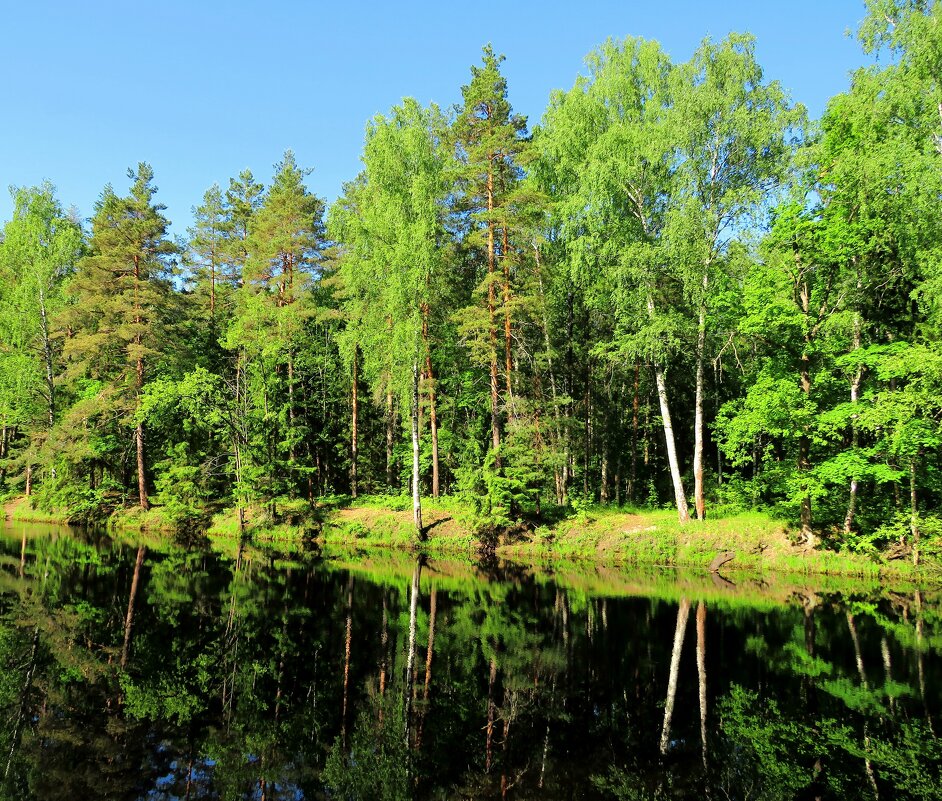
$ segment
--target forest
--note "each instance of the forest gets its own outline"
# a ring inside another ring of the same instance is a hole
[[[817,121],[760,67],[751,35],[704,40],[688,61],[673,61],[655,40],[608,40],[592,53],[570,89],[554,91],[538,124],[515,114],[500,55],[487,45],[453,109],[406,100],[366,124],[361,170],[332,205],[305,188],[307,169],[286,151],[266,187],[247,170],[205,191],[185,237],[172,237],[150,165],[129,169],[127,187],[105,186],[89,221],[67,210],[51,183],[14,188],[15,210],[0,239],[0,493],[76,520],[102,520],[117,509],[155,507],[174,525],[197,526],[226,509],[238,520],[277,520],[287,509],[375,496],[407,498],[422,536],[422,498],[448,496],[471,510],[477,527],[498,529],[560,509],[593,506],[672,507],[681,522],[758,508],[790,523],[805,543],[872,553],[892,548],[916,555],[942,542],[940,438],[942,434],[942,6],[925,0],[871,0],[858,33],[864,62]]]

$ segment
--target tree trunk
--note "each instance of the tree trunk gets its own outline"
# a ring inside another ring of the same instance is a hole
[[[138,490],[140,507],[145,511],[149,509],[149,500],[147,495],[146,484],[143,425],[140,421],[136,427],[135,434]],[[139,295],[140,269],[140,256],[134,255],[135,324],[139,326],[141,322]],[[139,406],[144,384],[144,362],[142,357],[138,356],[136,360],[136,401]],[[135,343],[139,352],[142,344],[140,330],[135,335]]]
[[[295,454],[295,441],[294,437],[295,421],[296,414],[295,410],[294,391],[294,357],[293,352],[289,350],[287,362],[287,378],[289,399],[288,404],[288,428],[289,450],[289,471],[293,472],[294,468]]]
[[[693,462],[695,489],[694,488],[696,515],[697,519],[702,521],[705,516],[704,477],[704,415],[703,411],[704,389],[704,361],[706,322],[706,307],[701,305],[699,313],[696,374],[694,435],[694,457]],[[704,274],[704,290],[706,290],[707,276]]]
[[[393,454],[395,419],[395,414],[393,396],[391,388],[387,388],[387,395],[386,446],[386,477],[388,490],[392,493],[394,482],[394,467]]]
[[[430,353],[429,330],[428,320],[429,316],[429,309],[428,304],[423,304],[423,310],[422,332],[425,354],[425,372],[428,390],[432,454],[432,494],[434,498],[438,498],[440,494],[438,431],[435,379]]]
[[[800,518],[801,532],[807,547],[812,548],[816,543],[816,538],[812,526],[812,513],[811,498],[807,483],[807,479],[803,479],[801,485],[802,493],[800,511]],[[803,432],[799,439],[798,470],[804,475],[810,474],[810,437]],[[810,360],[806,352],[801,358],[800,368],[802,389],[806,396],[810,395],[811,382],[810,375]]]
[[[639,396],[640,362],[636,357],[634,368],[634,375],[632,409],[632,430],[631,453],[631,466],[630,479],[628,489],[628,500],[632,505],[636,499],[636,494],[638,443],[639,413]]]
[[[852,530],[855,518],[858,487],[858,480],[855,476],[851,478],[850,485],[847,511],[845,517],[843,529],[845,535],[849,535]],[[861,365],[856,371],[851,381],[850,392],[851,403],[856,406],[859,400],[859,395],[863,374],[863,369]],[[861,323],[859,314],[855,314],[853,330],[853,350],[858,351],[861,346]],[[855,453],[859,446],[859,434],[856,419],[856,414],[851,418],[852,438],[852,447]]]
[[[807,399],[811,396],[811,375],[810,352],[812,337],[812,328],[810,322],[810,290],[806,280],[798,283],[798,292],[801,309],[806,321],[805,346],[800,358],[799,371],[801,388]],[[801,488],[802,492],[800,515],[801,532],[807,548],[815,547],[816,540],[812,526],[812,514],[811,499],[807,478],[802,478]],[[805,476],[810,472],[810,438],[804,430],[799,438],[798,471]],[[796,265],[800,265],[800,258],[796,244],[794,255]],[[799,267],[798,274],[803,275]]]
[[[234,408],[236,409],[231,424],[236,486],[237,512],[240,538],[244,535],[245,525],[245,508],[246,504],[245,487],[243,481],[242,444],[248,437],[243,435],[243,427],[246,416],[242,404],[242,373],[243,353],[240,347],[236,359],[234,391]]]
[[[418,394],[419,372],[418,362],[414,360],[412,369],[411,413],[412,443],[412,489],[414,521],[419,540],[424,539],[423,532],[422,514],[420,488],[420,452],[418,414]]]
[[[512,325],[510,305],[511,293],[508,230],[505,222],[502,232],[502,249],[501,253],[503,266],[503,284],[502,289],[503,295],[505,362],[505,380],[508,408],[513,409],[512,372]]]
[[[678,461],[668,402],[664,371],[659,365],[655,365],[655,373],[658,396],[663,423],[668,460],[675,497],[679,521],[686,523],[689,519],[689,512]]]
[[[690,601],[683,597],[678,608],[669,674],[668,686],[662,730],[660,741],[660,754],[667,754],[670,738],[670,730],[676,695],[680,661],[686,624],[689,616]]]
[[[357,351],[355,346],[353,357],[352,372],[352,400],[351,443],[351,472],[350,476],[351,484],[351,494],[353,498],[357,498],[357,468],[358,446],[358,389],[357,385],[358,377],[358,372]]]
[[[148,510],[150,507],[146,486],[144,447],[144,436],[143,423],[139,422],[136,427],[135,434],[137,470],[137,475],[140,507],[144,510]]]
[[[674,492],[679,521],[686,522],[690,519],[686,496],[682,482],[669,408],[664,368],[661,364],[655,363],[655,374],[657,390],[662,419],[669,466]],[[649,295],[647,299],[648,315],[653,318],[655,310],[653,297]]]
[[[555,441],[557,453],[562,449],[563,443],[557,387],[552,356],[552,347],[548,329],[548,321],[546,313],[546,306],[539,247],[534,243],[535,262],[539,287],[542,313],[541,318],[552,395],[555,430]],[[565,473],[558,466],[554,466],[554,477],[557,505],[564,505],[566,501],[567,490]]]
[[[56,393],[55,389],[53,357],[44,292],[40,287],[39,294],[39,306],[41,331],[45,376],[47,387],[47,401],[48,423],[51,430],[55,422],[56,404]]]
[[[914,566],[918,566],[919,562],[920,530],[918,512],[918,500],[916,482],[916,471],[917,473],[916,458],[911,458],[910,463],[910,506],[911,518],[910,522],[913,545],[912,549]]]
[[[497,354],[495,266],[495,244],[493,215],[494,201],[493,173],[489,171],[487,178],[487,209],[488,213],[487,230],[488,294],[490,369],[491,438],[497,466],[500,467],[500,457],[499,404]]]

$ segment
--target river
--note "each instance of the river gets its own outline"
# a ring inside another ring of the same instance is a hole
[[[277,548],[203,542],[176,543],[30,524],[6,523],[0,538],[0,755],[3,799],[293,799],[877,799],[942,798],[942,647],[942,589],[782,577],[716,576],[653,569],[630,572],[557,565],[554,570],[418,559],[399,553],[323,554],[314,545]]]

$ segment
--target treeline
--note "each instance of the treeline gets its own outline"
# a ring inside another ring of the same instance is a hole
[[[796,520],[809,544],[819,535],[859,548],[915,546],[939,530],[942,346],[939,341],[942,184],[942,11],[937,3],[873,0],[859,36],[866,52],[886,57],[859,71],[816,123],[762,72],[749,36],[704,41],[689,61],[676,63],[652,40],[609,41],[592,54],[572,90],[554,92],[539,127],[513,112],[500,58],[488,46],[452,111],[407,100],[368,123],[360,171],[331,208],[305,188],[306,171],[286,152],[267,188],[247,172],[206,192],[184,241],[172,241],[148,164],[131,171],[127,195],[106,186],[87,228],[63,210],[50,185],[15,191],[16,209],[0,244],[0,467],[4,491],[32,494],[40,505],[90,517],[122,505],[159,503],[174,520],[191,520],[220,507],[277,511],[289,499],[412,491],[420,531],[422,495],[458,494],[472,504],[482,524],[499,526],[554,505],[674,503],[681,521],[731,507],[769,507]]]

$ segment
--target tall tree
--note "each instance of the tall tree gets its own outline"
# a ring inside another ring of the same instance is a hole
[[[147,163],[140,163],[136,171],[127,171],[132,183],[129,195],[121,198],[108,185],[95,207],[89,253],[81,260],[69,289],[73,301],[64,320],[72,332],[64,347],[72,375],[104,382],[98,401],[120,415],[123,427],[132,428],[136,457],[137,492],[140,507],[149,508],[144,422],[137,414],[148,372],[169,348],[168,315],[172,292],[170,257],[176,250],[167,237],[168,222],[162,213],[166,207],[154,201],[153,169]]]
[[[3,432],[0,448],[0,461],[8,456],[13,431],[17,429],[30,438],[29,452],[35,452],[57,419],[59,410],[60,344],[54,330],[54,320],[63,305],[63,284],[71,274],[83,243],[83,234],[77,221],[63,211],[51,184],[46,183],[39,187],[13,189],[14,217],[4,227],[0,244],[0,397]],[[27,456],[26,473],[32,474],[32,456]]]
[[[447,188],[442,140],[445,126],[442,115],[434,105],[425,110],[412,98],[393,108],[388,116],[378,116],[368,125],[363,156],[364,169],[359,180],[346,187],[346,195],[331,211],[332,230],[343,245],[341,275],[347,295],[355,299],[349,315],[350,325],[357,327],[356,341],[363,345],[364,375],[374,387],[381,388],[390,369],[392,382],[411,411],[413,517],[419,538],[423,537],[420,484],[419,399],[419,375],[430,344],[424,334],[427,308],[433,304],[443,278],[443,212]]]
[[[204,193],[202,204],[193,209],[194,225],[188,230],[189,236],[188,248],[186,254],[192,270],[192,277],[198,289],[208,294],[208,308],[210,320],[215,322],[217,302],[217,288],[221,282],[223,265],[225,258],[227,230],[230,226],[224,197],[219,185],[215,184]]]
[[[753,214],[759,212],[791,165],[795,137],[802,123],[802,109],[792,109],[778,82],[764,83],[762,71],[755,59],[755,41],[751,36],[732,34],[718,44],[705,39],[691,60],[674,71],[671,102],[673,138],[676,142],[675,184],[671,193],[664,235],[673,258],[677,261],[695,317],[695,388],[693,468],[696,517],[703,520],[705,512],[704,471],[704,394],[708,341],[720,327],[719,301],[731,287],[722,274],[723,259],[731,242]]]
[[[630,38],[622,43],[609,41],[588,58],[590,75],[579,79],[571,91],[553,95],[539,140],[547,190],[557,196],[555,216],[575,278],[587,287],[586,298],[615,316],[615,334],[605,350],[611,355],[635,357],[653,363],[672,486],[680,521],[689,519],[668,395],[667,370],[680,350],[686,329],[679,302],[680,282],[672,270],[663,238],[666,211],[675,185],[675,142],[670,111],[672,65],[657,43]]]
[[[503,305],[504,361],[506,402],[510,403],[512,362],[511,349],[510,265],[511,261],[509,224],[512,214],[510,203],[521,176],[520,156],[526,148],[526,119],[514,113],[507,97],[507,82],[499,70],[504,57],[495,55],[492,46],[484,47],[482,66],[472,66],[472,81],[462,88],[462,103],[452,127],[459,161],[460,209],[467,218],[464,240],[469,247],[483,251],[487,271],[480,285],[486,296],[486,316],[482,321],[479,314],[470,314],[465,326],[486,333],[486,351],[490,384],[491,445],[496,461],[500,462],[500,404],[498,318]]]
[[[231,238],[237,264],[241,246],[246,254],[238,307],[228,333],[227,344],[243,355],[246,378],[253,386],[254,406],[259,410],[262,432],[256,452],[263,463],[270,498],[296,485],[300,477],[298,458],[305,433],[296,390],[299,378],[296,369],[304,328],[304,321],[310,314],[310,285],[317,277],[323,243],[323,202],[303,185],[307,172],[298,166],[292,151],[287,151],[259,208],[252,214],[252,176],[242,177],[240,197],[231,199],[233,219],[241,227],[240,215],[248,214],[248,236],[243,242],[237,233]]]

